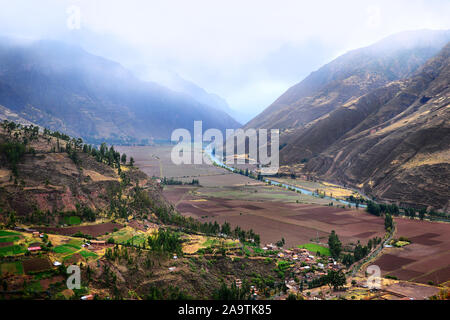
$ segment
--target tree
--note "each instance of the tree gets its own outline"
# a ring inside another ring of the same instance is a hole
[[[363,258],[368,255],[369,250],[367,246],[362,246],[359,241],[358,242],[354,250],[354,260],[357,261],[361,260]]]
[[[370,200],[367,204],[367,209],[365,210],[371,214],[378,216],[380,216],[381,209],[379,205],[371,201]]]
[[[345,275],[342,271],[342,270],[337,271],[333,270],[329,270],[327,276],[326,275],[327,284],[335,290],[339,290],[338,289],[343,287],[346,283],[346,279]]]
[[[18,163],[24,155],[26,151],[25,145],[21,143],[15,142],[8,142],[0,145],[0,153],[6,156],[6,158],[10,165],[14,176],[17,177],[18,175],[17,165]]]
[[[367,248],[368,246],[369,252],[371,250],[373,246],[373,242],[371,238],[368,242]]]
[[[386,214],[385,217],[385,229],[388,231],[392,230],[393,226],[393,220],[391,215],[390,214]]]
[[[230,235],[231,233],[231,227],[229,223],[227,222],[226,222],[222,225],[221,229],[221,233],[226,235]]]
[[[134,166],[134,162],[135,162],[133,157],[130,157],[130,165],[131,167]]]
[[[287,298],[287,300],[297,300],[297,296],[294,294],[292,293],[291,292]]]
[[[10,228],[11,228],[15,227],[16,223],[15,211],[11,211],[8,218],[7,226]]]
[[[342,244],[339,239],[337,235],[333,229],[328,240],[328,244],[330,251],[331,255],[334,259],[338,259],[342,250]]]
[[[276,242],[276,245],[281,248],[282,247],[285,245],[285,240],[283,237],[280,241]]]
[[[125,153],[123,155],[122,153],[121,160],[122,164],[126,165],[124,164],[126,164],[127,156]]]
[[[354,257],[350,254],[345,254],[342,261],[347,268],[354,263]]]
[[[420,220],[421,220],[423,221],[425,217],[426,213],[426,209],[423,208],[419,210],[419,216]]]

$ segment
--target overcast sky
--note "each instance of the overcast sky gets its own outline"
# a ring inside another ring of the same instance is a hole
[[[391,34],[406,30],[425,29],[450,29],[450,1],[446,0],[333,1],[267,0],[108,0],[0,0],[0,34],[34,38],[70,38],[81,39],[88,49],[115,59],[131,68],[139,66],[146,72],[157,74],[162,70],[169,70],[226,99],[232,108],[246,111],[254,115],[269,105],[288,88],[322,65],[348,50],[368,45]],[[80,29],[72,29],[77,27],[76,13],[79,8],[81,15]]]

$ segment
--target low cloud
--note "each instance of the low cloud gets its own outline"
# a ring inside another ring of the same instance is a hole
[[[11,35],[32,38],[78,39],[86,49],[115,59],[130,67],[141,65],[154,66],[174,72],[227,99],[232,108],[245,110],[253,115],[266,107],[290,86],[299,81],[322,64],[348,50],[368,45],[390,34],[406,30],[423,29],[450,29],[450,1],[444,0],[356,1],[309,1],[287,0],[275,1],[257,0],[239,1],[235,0],[219,1],[203,0],[129,1],[107,0],[46,0],[36,1],[22,0],[8,1],[0,0],[0,29],[3,35]],[[68,28],[68,20],[74,13],[73,6],[80,9],[80,29]],[[82,33],[81,37],[72,33]]]

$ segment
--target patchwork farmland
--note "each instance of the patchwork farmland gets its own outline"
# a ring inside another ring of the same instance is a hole
[[[443,223],[413,220],[401,218],[396,218],[397,230],[396,237],[404,237],[411,241],[411,244],[401,248],[385,248],[382,255],[372,264],[380,266],[383,276],[387,275],[393,277],[403,280],[407,280],[427,284],[442,284],[450,281],[450,225],[447,223]]]
[[[291,247],[317,240],[326,243],[330,230],[335,230],[345,244],[355,243],[359,240],[364,243],[375,237],[384,237],[384,223],[381,218],[372,216],[361,210],[354,210],[310,204],[302,204],[293,202],[271,201],[250,201],[219,198],[199,196],[192,192],[194,188],[181,187],[183,188],[171,187],[165,193],[166,198],[170,200],[178,199],[174,204],[180,213],[187,216],[191,216],[205,222],[212,222],[216,221],[220,224],[228,221],[232,227],[238,226],[245,229],[252,229],[260,235],[262,243],[274,243],[284,237],[287,246]]]
[[[159,147],[124,148],[121,151],[133,156],[138,166],[150,176],[157,178],[165,177],[188,183],[194,179],[199,180],[199,185],[164,185],[163,195],[182,215],[192,217],[202,222],[230,223],[232,228],[239,227],[247,230],[251,229],[260,236],[262,243],[275,243],[284,237],[287,248],[292,248],[307,245],[321,245],[327,249],[327,240],[331,231],[335,230],[344,245],[355,245],[359,241],[363,246],[371,239],[385,237],[384,218],[367,214],[364,209],[344,208],[336,202],[330,207],[330,200],[316,197],[268,185],[262,182],[209,165],[187,165],[175,166],[170,159],[171,146]],[[405,237],[412,243],[402,248],[384,248],[375,261],[369,262],[380,266],[383,276],[429,285],[448,285],[450,280],[450,254],[448,250],[450,243],[450,224],[396,218],[397,229],[394,238]],[[277,179],[281,182],[297,185],[311,191],[320,190],[328,195],[342,197],[352,194],[353,191],[335,185],[298,179]]]

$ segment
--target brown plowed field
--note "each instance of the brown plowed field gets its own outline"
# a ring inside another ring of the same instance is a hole
[[[394,276],[401,280],[408,280],[416,282],[425,283],[433,282],[435,284],[440,284],[450,280],[450,224],[446,223],[433,222],[413,220],[401,218],[396,218],[397,227],[396,238],[402,236],[408,238],[412,243],[402,248],[387,248],[383,249],[384,254],[373,263],[379,266],[383,275],[389,275]]]
[[[113,232],[115,228],[120,229],[124,226],[116,223],[107,222],[109,223],[104,223],[93,225],[70,227],[57,228],[59,227],[41,227],[37,228],[39,231],[49,233],[65,235],[70,236],[75,234],[78,232],[96,237],[104,234]]]
[[[190,188],[171,188],[164,192],[166,199],[177,199],[173,203],[179,212],[184,215],[194,217],[204,222],[215,221],[219,223],[229,222],[233,227],[238,226],[247,230],[252,229],[261,236],[262,243],[274,243],[283,237],[286,241],[287,246],[291,247],[310,242],[318,238],[325,244],[330,231],[334,229],[344,243],[356,243],[359,239],[364,245],[370,239],[376,236],[380,237],[384,236],[384,222],[382,218],[372,216],[361,210],[360,211],[310,204],[301,204],[277,201],[253,201],[226,199],[218,197],[203,197],[188,194]]]
[[[39,272],[48,270],[52,268],[52,264],[50,262],[47,258],[41,258],[35,257],[37,258],[26,259],[28,260],[23,260],[23,265],[24,271],[25,273],[34,272]]]

